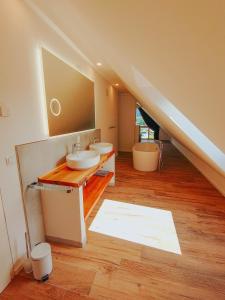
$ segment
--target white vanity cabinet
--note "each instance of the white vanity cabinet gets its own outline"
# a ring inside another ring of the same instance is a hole
[[[86,233],[85,220],[89,215],[93,208],[99,200],[107,185],[115,185],[115,156],[114,151],[110,153],[101,156],[100,163],[96,166],[87,170],[79,171],[70,170],[65,164],[63,164],[46,174],[38,178],[38,181],[47,187],[41,191],[42,204],[44,219],[46,239],[50,241],[55,241],[70,244],[81,248],[86,242]],[[99,176],[95,174],[99,170],[109,171],[103,176]]]

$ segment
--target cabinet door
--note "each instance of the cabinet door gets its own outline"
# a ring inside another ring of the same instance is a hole
[[[5,219],[2,202],[1,195],[0,193],[0,294],[2,291],[7,285],[10,282],[11,278],[12,262],[9,244]]]

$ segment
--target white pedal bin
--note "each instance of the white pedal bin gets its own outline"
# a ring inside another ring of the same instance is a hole
[[[49,244],[47,243],[40,243],[33,248],[31,252],[31,256],[34,279],[42,281],[48,279],[48,275],[52,272],[52,261],[51,248]]]

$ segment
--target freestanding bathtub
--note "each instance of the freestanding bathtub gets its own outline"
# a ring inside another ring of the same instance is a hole
[[[133,147],[132,151],[133,153],[133,165],[136,170],[143,171],[154,171],[157,169],[159,161],[160,150],[158,144],[154,143],[136,143]]]

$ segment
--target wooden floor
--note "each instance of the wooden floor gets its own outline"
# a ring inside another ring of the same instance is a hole
[[[178,255],[91,232],[88,232],[88,243],[86,247],[81,249],[52,243],[54,270],[48,282],[44,283],[39,283],[26,276],[23,272],[16,277],[0,297],[0,299],[19,300],[36,299],[115,299],[119,300],[134,299],[165,299],[169,300],[190,299],[218,300],[225,299],[225,198],[219,194],[193,166],[170,145],[167,145],[164,157],[164,165],[161,172],[145,173],[132,170],[131,154],[121,153],[117,161],[117,179],[115,187],[108,187],[97,206],[92,212],[87,221],[88,228],[104,198],[111,199],[164,209],[172,211],[181,248],[182,255]]]

